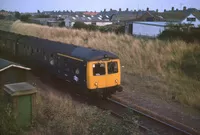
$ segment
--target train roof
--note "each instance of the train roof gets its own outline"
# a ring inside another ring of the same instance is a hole
[[[118,59],[118,56],[110,52],[106,51],[93,49],[91,48],[83,47],[71,44],[67,44],[59,42],[51,41],[50,40],[33,37],[28,36],[24,36],[18,41],[21,42],[27,42],[27,44],[33,44],[31,45],[40,48],[44,48],[47,52],[60,53],[64,55],[70,56],[73,57],[80,59],[84,61],[92,61],[104,59],[105,57],[111,59]]]

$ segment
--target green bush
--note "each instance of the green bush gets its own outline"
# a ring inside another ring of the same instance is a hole
[[[24,14],[26,15],[21,15],[20,20],[23,22],[29,22],[31,20],[29,20],[31,16],[30,14]]]
[[[0,19],[5,19],[6,17],[4,15],[0,15]]]
[[[65,22],[63,21],[59,23],[59,27],[65,27]]]
[[[190,51],[183,56],[182,61],[180,65],[181,69],[187,76],[197,80],[200,81],[200,48],[197,48],[192,51]]]
[[[166,30],[162,32],[158,37],[158,39],[165,40],[169,40],[173,41],[178,40],[182,40],[188,43],[192,43],[198,41],[196,42],[200,42],[200,31],[194,31],[196,30],[188,32],[186,31],[170,30]]]
[[[74,23],[73,28],[77,29],[81,29],[84,28],[82,29],[87,29],[88,26],[85,24],[81,22],[75,22],[75,25]]]
[[[16,19],[20,19],[21,15],[19,12],[15,12],[15,17]]]
[[[35,18],[50,18],[50,15],[42,14],[38,14],[40,15],[36,15]]]
[[[0,121],[0,135],[18,135],[22,133],[20,129],[17,125],[13,114],[11,110],[12,110],[11,107],[11,105],[9,104],[5,104],[3,98],[2,93],[0,93],[0,118],[1,116]],[[0,90],[1,92],[1,88]]]

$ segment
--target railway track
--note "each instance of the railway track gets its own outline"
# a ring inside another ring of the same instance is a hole
[[[74,93],[69,95],[74,96],[76,101],[77,100],[86,103],[90,105],[93,105],[105,110],[110,110],[111,114],[116,117],[122,119],[124,119],[124,115],[134,116],[137,115],[139,116],[139,122],[137,123],[128,119],[124,121],[132,124],[136,124],[136,125],[140,130],[142,134],[147,135],[145,134],[164,135],[198,135],[199,133],[193,129],[191,128],[176,122],[167,119],[160,116],[156,115],[151,112],[144,109],[136,105],[132,105],[135,107],[129,107],[127,104],[120,101],[115,97],[113,96],[110,98],[105,99],[107,100],[95,99],[91,99],[79,94],[78,93],[79,97],[77,97],[76,92],[73,90],[74,91],[68,93],[70,93]],[[64,83],[60,83],[60,81],[56,79],[51,80],[51,78],[49,81],[49,77],[45,77],[42,82],[45,83],[51,87],[54,87],[54,89],[58,90],[63,94],[67,92],[66,90],[66,86]],[[134,113],[130,114],[130,109]],[[41,79],[39,74],[39,78],[37,79]],[[70,88],[72,87],[67,86]]]
[[[162,134],[162,135],[166,134],[170,134],[191,135],[199,135],[200,133],[197,131],[187,126],[180,123],[174,121],[161,116],[150,111],[140,107],[136,105],[132,105],[135,107],[130,107],[124,103],[121,103],[121,101],[117,101],[116,96],[115,98],[111,97],[112,98],[108,98],[107,101],[112,103],[116,105],[122,107],[120,108],[128,109],[132,111],[136,114],[139,114],[141,118],[142,115],[142,119],[147,123],[149,124],[142,123],[139,126],[140,128],[145,130],[146,131],[151,132],[154,134]],[[119,117],[122,117],[118,114],[114,114],[117,112],[111,112],[115,115]],[[156,128],[154,130],[154,127],[156,126],[160,127],[158,128],[160,129]],[[149,121],[153,121],[151,122],[149,123]],[[153,126],[152,125],[156,124]]]

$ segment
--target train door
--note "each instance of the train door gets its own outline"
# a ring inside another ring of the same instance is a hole
[[[62,62],[62,66],[61,71],[62,69],[62,75],[65,79],[66,81],[71,82],[72,78],[71,80],[72,76],[72,68],[71,64],[70,59],[63,57],[61,58],[63,58]]]

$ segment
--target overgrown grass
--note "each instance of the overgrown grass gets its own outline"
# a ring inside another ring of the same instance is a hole
[[[10,31],[10,28],[14,22],[15,21],[2,20],[0,20],[0,30],[9,31]]]
[[[22,130],[17,126],[15,117],[14,116],[12,112],[12,108],[11,104],[6,103],[3,98],[3,93],[1,89],[0,90],[0,135],[20,135],[22,132]]]
[[[11,26],[11,31],[22,34],[26,35],[30,35],[46,39],[63,42],[63,43],[74,44],[87,47],[91,47],[97,49],[105,50],[113,52],[119,56],[121,60],[121,64],[125,67],[122,70],[123,79],[123,83],[129,86],[131,91],[131,85],[134,80],[126,75],[130,74],[134,75],[139,74],[145,79],[140,81],[145,83],[140,84],[146,86],[145,76],[149,76],[158,78],[157,81],[158,82],[164,81],[163,86],[161,83],[159,87],[153,84],[152,88],[149,92],[157,94],[161,97],[175,100],[181,103],[193,106],[199,108],[200,97],[198,96],[200,92],[199,83],[194,77],[188,77],[188,74],[184,71],[185,67],[193,73],[193,68],[196,68],[194,64],[192,69],[186,66],[189,60],[185,59],[187,53],[191,53],[192,54],[195,50],[200,48],[198,43],[188,44],[180,40],[175,41],[171,42],[172,41],[151,40],[137,39],[127,35],[117,35],[113,33],[105,33],[88,31],[84,30],[80,30],[61,28],[54,28],[46,26],[42,26],[34,24],[28,24],[17,21]],[[151,82],[156,84],[154,81]]]
[[[95,107],[88,106],[84,104],[78,104],[74,102],[68,97],[60,97],[55,94],[51,93],[47,94],[46,92],[38,92],[39,96],[37,96],[36,113],[34,119],[34,123],[33,130],[32,130],[26,134],[30,134],[28,135],[35,134],[40,135],[45,134],[52,135],[56,134],[63,135],[69,134],[70,135],[89,135],[87,134],[94,135],[111,134],[120,135],[122,134],[127,135],[134,134],[134,135],[139,133],[138,130],[139,132],[137,125],[127,124],[125,121],[117,120],[110,116],[109,112],[105,112]]]
[[[59,97],[58,94],[38,91],[36,101],[36,107],[35,105],[36,110],[33,115],[33,124],[29,129],[23,130],[17,125],[10,105],[5,104],[1,92],[0,93],[0,117],[1,115],[0,124],[0,135],[45,135],[43,134],[53,135],[57,134],[62,135],[67,135],[65,134],[74,135],[100,135],[104,134],[108,135],[112,134],[119,135],[135,135],[139,134],[139,130],[135,116],[128,117],[124,117],[124,120],[114,119],[116,118],[112,117],[108,111],[103,111],[95,107],[93,107],[83,104],[78,103],[74,103],[69,97]],[[132,124],[126,122],[126,120],[130,120],[136,123]]]

